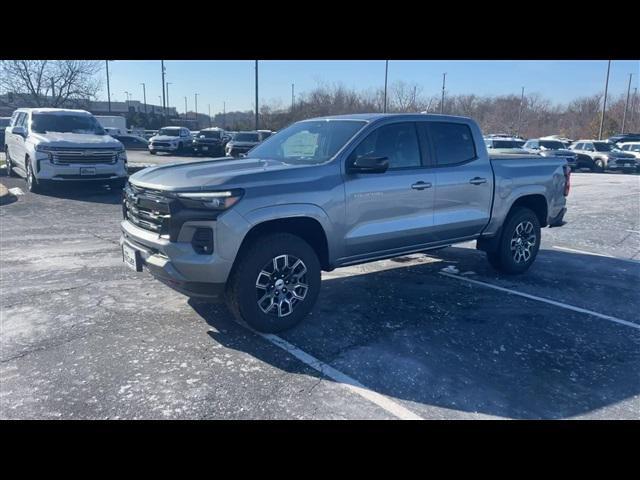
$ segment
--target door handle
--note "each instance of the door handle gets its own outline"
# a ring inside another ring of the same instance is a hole
[[[429,182],[419,181],[411,186],[412,189],[419,190],[427,189],[432,187],[432,184]]]
[[[483,184],[487,182],[487,178],[475,177],[470,180],[469,181],[470,184],[477,185]]]

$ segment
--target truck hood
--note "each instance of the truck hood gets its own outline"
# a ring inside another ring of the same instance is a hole
[[[52,147],[75,148],[120,148],[123,146],[119,141],[108,135],[81,134],[75,133],[70,133],[50,132],[45,134],[35,133],[30,134],[34,140],[37,140],[40,145],[44,145]]]
[[[184,191],[215,190],[221,188],[239,187],[248,182],[248,177],[257,174],[302,168],[304,166],[292,165],[274,160],[251,159],[209,160],[168,164],[144,169],[130,176],[129,181],[136,186],[166,191]]]

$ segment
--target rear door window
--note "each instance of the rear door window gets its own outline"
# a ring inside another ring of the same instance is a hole
[[[477,157],[472,133],[468,125],[460,123],[438,122],[429,122],[429,128],[430,138],[433,143],[436,155],[437,165],[442,166],[461,164],[472,160]]]

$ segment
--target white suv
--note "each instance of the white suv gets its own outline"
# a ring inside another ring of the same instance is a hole
[[[149,151],[152,155],[158,152],[168,152],[183,153],[187,150],[191,149],[193,140],[191,132],[187,128],[175,126],[177,127],[164,127],[159,130],[157,134],[150,138],[148,147]]]
[[[108,183],[115,187],[123,188],[127,178],[127,157],[123,146],[120,142],[108,135],[92,114],[83,110],[78,110],[47,108],[26,108],[16,110],[12,116],[10,125],[6,127],[4,149],[6,154],[7,170],[9,175],[18,174],[26,179],[29,191],[36,192],[46,184],[61,184],[67,182],[90,181]]]

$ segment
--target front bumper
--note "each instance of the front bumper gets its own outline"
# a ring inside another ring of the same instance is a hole
[[[85,163],[79,164],[53,164],[48,160],[42,159],[38,159],[35,168],[35,175],[38,182],[47,182],[56,183],[67,182],[106,181],[124,179],[128,176],[126,163],[120,160],[112,164],[99,163],[95,164]]]
[[[148,147],[149,151],[162,152],[174,152],[178,150],[179,146],[177,145],[155,145],[150,143]]]
[[[225,151],[221,144],[207,144],[205,143],[201,144],[195,143],[191,146],[194,153],[200,153],[213,154],[220,155],[218,154],[224,155]]]
[[[219,299],[224,291],[226,282],[232,267],[233,262],[222,257],[216,248],[214,241],[214,253],[210,255],[196,254],[190,241],[194,228],[206,226],[214,230],[214,239],[216,238],[216,221],[194,221],[184,225],[177,242],[172,242],[154,233],[138,227],[125,219],[121,223],[122,234],[120,240],[121,245],[125,243],[139,252],[143,266],[157,279],[174,289],[187,296],[213,300]]]

